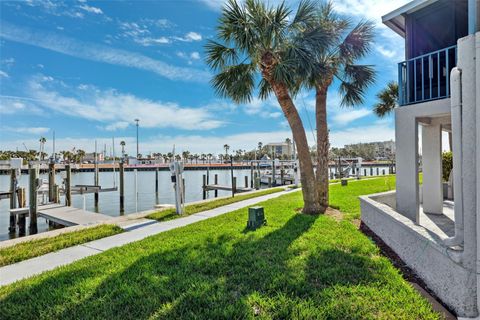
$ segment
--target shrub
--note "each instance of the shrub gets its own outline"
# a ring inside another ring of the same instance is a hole
[[[443,177],[444,181],[448,181],[450,173],[453,167],[453,156],[452,152],[448,151],[449,152],[443,152],[442,157],[442,161]]]

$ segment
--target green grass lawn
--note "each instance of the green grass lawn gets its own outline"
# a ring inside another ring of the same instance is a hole
[[[330,192],[329,194],[331,206],[338,209],[347,214],[348,217],[353,218],[360,218],[360,203],[358,199],[359,196],[364,195],[388,191],[395,189],[395,175],[389,175],[370,179],[349,181],[347,186],[342,186],[339,184],[334,184],[330,185]]]
[[[246,231],[247,208],[161,234],[81,260],[75,263],[5,287],[0,288],[0,313],[3,319],[51,318],[78,319],[248,319],[256,317],[262,319],[438,319],[428,302],[409,285],[387,259],[381,256],[377,247],[351,223],[345,220],[339,222],[328,216],[310,216],[297,213],[302,204],[301,192],[292,193],[262,203],[269,224],[255,231]],[[340,191],[359,188],[365,193],[378,191],[379,187],[366,180],[351,184]],[[354,211],[351,197],[335,194],[336,187],[331,186],[336,205]]]
[[[99,226],[68,233],[64,233],[57,236],[20,243],[10,247],[0,248],[0,267],[6,265],[35,257],[48,253],[101,238],[119,233],[123,231],[121,228],[114,225],[101,225]]]
[[[271,188],[256,192],[252,193],[244,194],[238,194],[233,197],[227,197],[221,198],[216,200],[208,201],[201,203],[186,205],[185,208],[185,215],[178,215],[175,209],[170,209],[156,212],[148,216],[147,218],[154,219],[160,221],[165,221],[170,220],[189,215],[203,211],[209,210],[237,202],[257,197],[274,193],[279,192],[286,189],[283,187],[276,188]]]

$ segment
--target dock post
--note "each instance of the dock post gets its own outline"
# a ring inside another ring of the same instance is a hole
[[[275,160],[273,160],[272,163],[272,182],[273,182],[270,186],[270,187],[275,186],[276,186],[276,173]]]
[[[259,177],[257,172],[254,172],[254,187],[257,191],[259,188],[260,184]]]
[[[236,192],[236,186],[237,180],[236,182],[236,177],[233,177],[232,180],[232,196],[233,198]]]
[[[203,200],[207,199],[206,198],[206,176],[204,173],[203,177],[203,181],[202,192]]]
[[[377,167],[376,169],[377,177],[379,174],[379,167]]]
[[[56,184],[55,183],[53,190],[54,195],[53,202],[56,203],[60,203],[60,193],[59,186]]]
[[[65,205],[68,206],[72,206],[71,195],[71,169],[70,164],[66,164],[68,165],[65,165],[66,178],[65,185]]]
[[[373,167],[371,167],[370,170],[370,176],[373,176]]]
[[[285,185],[284,176],[284,169],[282,168],[280,172],[281,178],[281,185]]]
[[[29,171],[29,198],[30,224],[29,228],[30,230],[30,234],[34,234],[38,232],[37,223],[37,181],[38,183],[37,174],[37,169],[35,168],[30,168]]]
[[[19,188],[18,191],[17,196],[18,194],[18,202],[19,208],[25,208],[26,206],[26,195],[25,188]],[[18,219],[19,233],[20,235],[24,235],[25,234],[26,220],[26,216],[24,215],[20,215]]]
[[[157,195],[158,196],[159,187],[158,184],[158,177],[159,171],[157,166],[155,169],[155,192]]]
[[[16,169],[11,169],[10,182],[10,209],[14,209],[17,207],[16,204],[16,192],[17,186]],[[17,223],[15,214],[10,213],[10,222],[9,231],[11,232],[15,232],[16,228],[16,223]]]
[[[367,169],[364,169],[364,176],[367,176]]]
[[[185,204],[186,195],[185,184],[185,178],[182,178],[182,191],[183,189],[182,196],[182,203]]]
[[[209,176],[210,162],[209,165],[207,167],[207,171],[206,184],[209,185]]]
[[[272,186],[272,177],[268,177],[268,188],[271,188]]]
[[[119,176],[120,186],[120,213],[124,213],[124,164],[123,159],[119,164],[119,172],[120,178]]]
[[[49,202],[55,202],[55,195],[54,191],[55,179],[55,164],[56,163],[53,162],[49,163],[48,172],[48,176],[49,194],[48,192],[49,198]]]
[[[236,188],[236,178],[234,177],[233,168],[233,157],[230,157],[231,176],[232,186],[232,197],[234,197],[234,193],[235,193],[234,189]]]
[[[251,162],[250,177],[250,188],[254,189],[254,166],[253,162]]]
[[[97,187],[99,186],[99,170],[98,163],[95,163],[94,178],[94,185]],[[94,194],[94,202],[95,208],[98,208],[99,199],[99,195],[98,190],[97,188],[96,190]]]
[[[382,175],[385,175],[385,169],[382,169]]]
[[[217,185],[218,185],[218,174],[215,174],[214,177],[214,184]],[[215,198],[219,197],[218,196],[218,191],[219,190],[215,189],[214,194]]]
[[[248,189],[248,176],[246,176],[244,177],[245,181],[244,179],[245,183],[245,188]]]

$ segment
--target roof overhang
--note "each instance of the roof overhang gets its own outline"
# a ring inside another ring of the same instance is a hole
[[[405,15],[412,13],[421,9],[439,0],[414,0],[395,10],[387,14],[382,17],[382,22],[391,29],[404,38],[406,33],[405,26]]]

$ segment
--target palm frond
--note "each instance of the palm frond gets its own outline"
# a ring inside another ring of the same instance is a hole
[[[342,98],[341,101],[341,106],[344,107],[348,106],[348,107],[357,105],[363,103],[364,99],[364,91],[353,83],[351,82],[341,82],[339,87],[339,91]]]
[[[270,84],[264,79],[261,79],[259,84],[259,88],[258,97],[262,100],[264,100],[268,98],[273,91]]]
[[[344,68],[343,72],[347,81],[352,82],[356,86],[363,90],[364,90],[375,82],[375,77],[376,75],[373,66],[369,65],[355,65],[347,64]]]
[[[398,104],[398,84],[393,81],[388,83],[386,88],[382,89],[377,95],[378,102],[373,106],[373,111],[378,117],[382,118],[391,113]]]
[[[371,21],[363,20],[358,23],[348,34],[340,45],[339,48],[339,55],[344,64],[352,63],[359,59],[363,58],[369,52],[374,39],[374,25]]]
[[[221,72],[214,76],[211,82],[217,94],[222,97],[231,99],[236,103],[246,103],[251,101],[253,90],[255,85],[254,80],[255,67],[251,64],[239,64],[237,65],[225,67]]]
[[[212,40],[208,40],[205,46],[206,56],[206,62],[211,68],[215,69],[219,69],[223,68],[227,65],[231,65],[238,62],[238,56],[235,48],[231,48]]]

